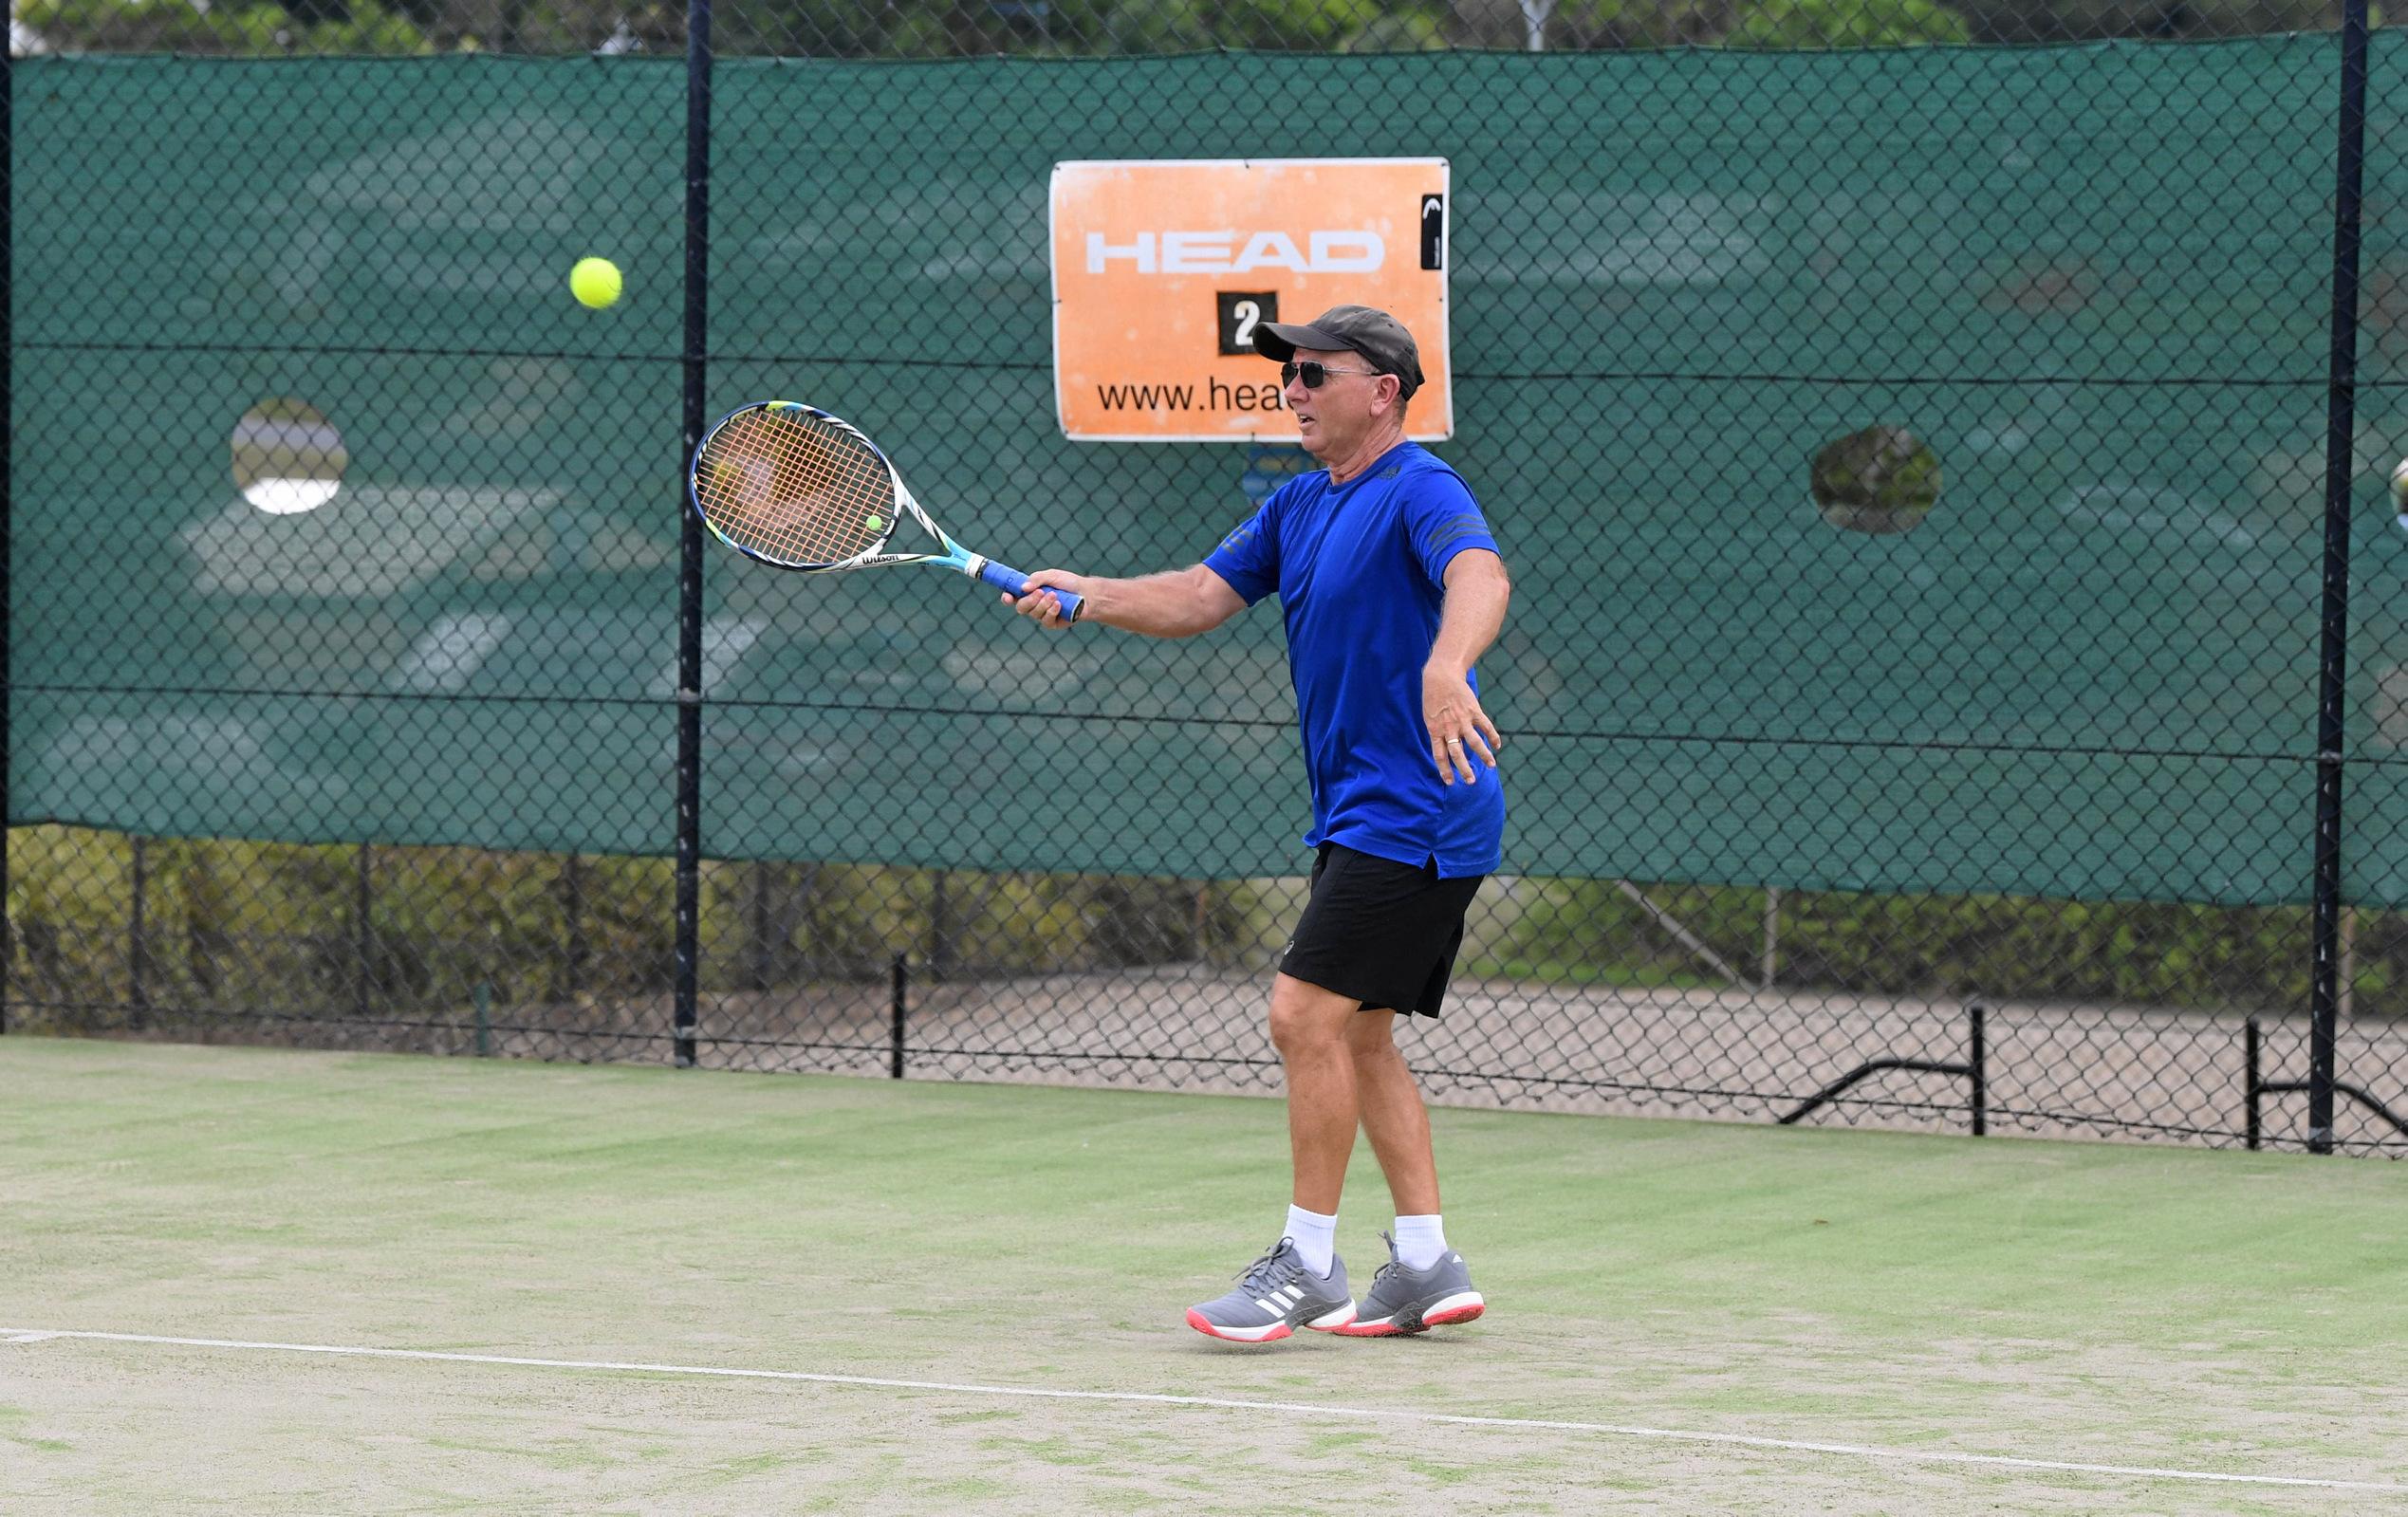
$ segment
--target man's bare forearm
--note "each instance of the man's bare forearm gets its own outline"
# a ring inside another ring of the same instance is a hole
[[[1165,638],[1190,637],[1214,628],[1243,607],[1243,601],[1214,573],[1196,564],[1187,569],[1127,579],[1091,578],[1081,586],[1088,601],[1082,614],[1083,622],[1098,622],[1143,635]]]

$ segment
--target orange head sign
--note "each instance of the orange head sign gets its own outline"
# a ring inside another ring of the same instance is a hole
[[[1252,331],[1264,322],[1306,323],[1331,306],[1351,304],[1385,309],[1414,334],[1426,380],[1407,410],[1407,435],[1427,442],[1453,432],[1446,290],[1448,163],[1443,159],[1351,159],[1085,161],[1055,165],[1050,210],[1057,404],[1065,435],[1087,440],[1294,442],[1297,431],[1284,402],[1277,369],[1251,347]]]

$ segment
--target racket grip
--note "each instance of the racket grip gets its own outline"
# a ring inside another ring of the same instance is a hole
[[[1026,576],[1017,570],[991,560],[982,560],[976,571],[977,577],[985,583],[1017,599],[1030,592]],[[1084,598],[1065,589],[1047,586],[1040,588],[1058,599],[1065,620],[1075,622],[1084,604]]]

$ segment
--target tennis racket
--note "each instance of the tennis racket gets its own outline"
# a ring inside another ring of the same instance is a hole
[[[751,403],[721,418],[709,430],[695,452],[689,470],[689,499],[711,533],[750,558],[782,568],[810,573],[830,573],[899,564],[929,564],[957,570],[1017,598],[1030,592],[1024,573],[963,548],[936,525],[903,484],[884,453],[855,426],[816,408],[788,400]],[[935,552],[888,551],[889,539],[906,513],[938,545]],[[1063,619],[1075,621],[1084,599],[1068,590],[1046,587],[1060,601]]]

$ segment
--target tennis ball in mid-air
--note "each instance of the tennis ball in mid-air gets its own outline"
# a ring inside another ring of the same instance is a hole
[[[588,256],[578,261],[572,268],[569,283],[574,298],[588,307],[599,309],[612,305],[619,299],[623,287],[622,276],[617,266],[607,259]]]
[[[883,530],[886,525],[885,520],[882,516],[876,514],[870,514],[865,516],[863,524],[866,529],[875,532]]]

